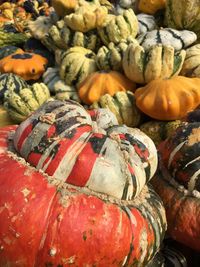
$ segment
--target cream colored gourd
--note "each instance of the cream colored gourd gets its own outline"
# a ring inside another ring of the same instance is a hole
[[[191,47],[186,50],[186,57],[183,66],[182,65],[181,75],[189,77],[196,77],[200,78],[200,44],[197,44]]]

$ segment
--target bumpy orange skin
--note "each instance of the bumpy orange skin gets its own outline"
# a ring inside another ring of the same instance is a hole
[[[166,4],[166,0],[139,0],[139,4],[138,7],[139,11],[149,14],[153,14],[152,15],[156,13],[156,11],[161,10],[159,9],[164,9]]]

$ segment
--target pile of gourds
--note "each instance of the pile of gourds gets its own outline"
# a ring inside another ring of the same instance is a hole
[[[158,254],[167,229],[170,237],[200,252],[200,192],[199,181],[200,153],[199,149],[200,139],[199,112],[200,98],[200,8],[197,0],[188,1],[184,0],[119,0],[115,1],[99,0],[51,0],[52,7],[42,1],[31,1],[32,10],[24,0],[14,4],[5,3],[0,6],[3,27],[0,31],[0,128],[0,192],[0,266],[22,267],[43,266],[147,266],[152,267],[187,266],[184,256],[167,248]],[[22,10],[27,14],[25,27],[21,28],[16,22],[11,27],[7,20],[12,20],[15,8]],[[40,10],[45,10],[44,15],[40,17]]]

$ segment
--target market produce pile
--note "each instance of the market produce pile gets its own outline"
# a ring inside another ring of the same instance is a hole
[[[102,0],[19,0],[0,3],[0,267],[39,267],[90,266],[109,267],[116,266],[155,267],[198,267],[200,247],[200,60],[200,6],[198,0],[118,0],[114,1]]]

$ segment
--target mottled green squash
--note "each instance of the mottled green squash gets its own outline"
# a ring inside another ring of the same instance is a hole
[[[49,90],[44,83],[35,83],[30,87],[21,89],[18,93],[11,91],[6,92],[5,97],[4,107],[7,109],[8,113],[12,120],[18,123],[26,119],[29,115],[35,111],[45,102],[50,98],[50,94]]]
[[[141,113],[137,107],[136,107],[134,95],[132,92],[128,91],[126,92],[118,92],[113,96],[109,95],[111,94],[106,94],[100,97],[100,99],[98,102],[94,102],[91,106],[91,108],[96,108],[94,109],[101,108],[107,108],[114,113],[120,125],[125,124],[130,127],[137,127],[139,124],[141,120]]]
[[[10,46],[5,46],[1,48],[0,49],[0,59],[1,59],[9,55],[19,51],[20,52],[23,50],[15,46],[12,46],[8,45]]]
[[[0,28],[0,47],[8,46],[9,45],[16,46],[22,44],[26,42],[28,38],[24,33],[19,33],[7,32],[2,28]]]

